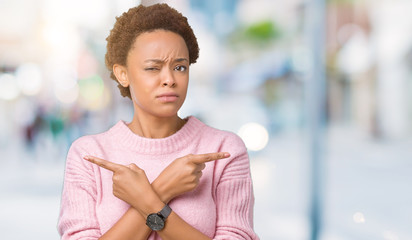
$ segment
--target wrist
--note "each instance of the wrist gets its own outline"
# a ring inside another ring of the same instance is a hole
[[[150,214],[159,212],[165,205],[166,204],[159,200],[150,202],[150,204],[145,210],[143,213],[143,217],[146,219]]]
[[[151,192],[147,194],[146,194],[143,200],[141,199],[134,204],[132,204],[133,209],[134,208],[146,219],[148,215],[152,213],[157,212],[164,207],[165,203],[160,200],[160,199],[154,191]]]
[[[170,195],[167,190],[166,184],[162,183],[158,180],[157,179],[152,183],[152,187],[154,191],[163,203],[167,204],[171,199],[170,200]]]

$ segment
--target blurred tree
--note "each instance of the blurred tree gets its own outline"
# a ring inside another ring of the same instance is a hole
[[[232,34],[228,39],[229,41],[229,46],[236,47],[239,45],[247,44],[251,47],[265,48],[271,46],[276,40],[280,39],[282,35],[282,31],[278,25],[274,21],[270,20],[264,20],[262,21],[256,22],[250,25],[245,26],[241,26],[236,30]]]

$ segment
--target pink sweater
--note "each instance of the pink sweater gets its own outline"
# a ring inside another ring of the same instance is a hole
[[[194,117],[189,117],[187,123],[176,133],[166,138],[160,139],[152,139],[141,137],[133,133],[124,122],[120,121],[106,132],[95,135],[81,137],[73,143],[68,153],[67,158],[58,229],[63,239],[97,239],[114,225],[128,209],[130,205],[112,195],[112,173],[81,158],[86,155],[91,155],[124,165],[134,163],[144,170],[151,183],[173,160],[188,154],[198,154],[222,151],[229,152],[232,157],[206,163],[199,185],[194,191],[186,193],[172,200],[169,204],[173,211],[192,226],[213,239],[259,239],[253,229],[253,208],[254,200],[248,155],[244,144],[240,138],[232,133],[211,128]],[[152,232],[148,240],[160,239],[156,232]]]

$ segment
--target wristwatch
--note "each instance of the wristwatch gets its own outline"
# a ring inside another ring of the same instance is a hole
[[[157,213],[153,213],[149,214],[146,220],[146,225],[150,228],[155,231],[158,231],[163,229],[165,225],[165,222],[167,218],[170,214],[172,210],[167,204],[166,204],[163,209],[159,212]]]

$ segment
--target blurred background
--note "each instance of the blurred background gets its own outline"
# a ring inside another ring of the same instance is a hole
[[[255,196],[255,230],[262,239],[299,240],[412,240],[412,82],[412,1],[408,0],[252,0],[173,0],[167,2],[188,17],[200,44],[200,59],[190,69],[190,85],[187,99],[179,114],[183,117],[193,115],[214,127],[239,133],[249,149]],[[65,157],[71,142],[80,136],[105,131],[119,120],[131,121],[133,112],[131,102],[121,97],[114,81],[110,79],[104,64],[106,38],[117,16],[140,3],[149,4],[161,1],[109,0],[0,0],[0,239],[60,239],[56,230],[63,180]]]

